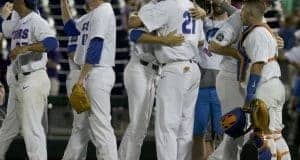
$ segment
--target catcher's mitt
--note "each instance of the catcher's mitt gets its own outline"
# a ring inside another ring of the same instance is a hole
[[[91,105],[86,93],[85,89],[82,85],[76,84],[75,84],[72,90],[72,92],[69,99],[72,107],[78,114],[91,109],[90,108]]]
[[[269,114],[267,107],[267,105],[262,100],[258,99],[255,99],[251,101],[249,106],[251,110],[251,120],[254,130],[256,130],[262,132],[263,134],[267,134],[270,133],[269,126],[270,121]]]

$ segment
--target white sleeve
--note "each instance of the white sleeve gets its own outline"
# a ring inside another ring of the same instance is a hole
[[[298,63],[300,63],[300,47],[296,47],[292,49],[284,54],[284,55],[288,61]]]
[[[4,20],[2,24],[2,30],[4,37],[10,38],[12,37],[12,33],[14,30],[14,29],[17,24],[19,20]]]
[[[110,12],[106,12],[105,10],[101,10],[97,9],[98,10],[95,10],[93,15],[98,15],[96,16],[92,16],[91,20],[90,21],[90,27],[91,39],[95,37],[99,37],[104,39],[108,28],[106,28],[110,25],[106,25],[113,19],[109,19],[114,15],[109,15],[112,13]]]
[[[165,3],[166,2],[162,1],[161,2],[154,4],[150,2],[142,7],[139,12],[138,15],[141,20],[150,33],[151,32],[160,28],[164,26],[168,21],[168,17],[167,13],[169,13],[165,11],[166,7]]]
[[[39,42],[44,40],[45,38],[50,37],[55,37],[55,34],[53,30],[51,29],[49,24],[44,19],[40,18],[33,22],[35,23],[33,26],[34,29],[33,30],[34,33],[33,34],[35,39]]]
[[[230,17],[218,31],[212,40],[213,41],[218,44],[222,46],[227,46],[232,44],[237,41],[238,38],[240,33],[242,32],[242,23],[240,17],[240,13],[238,10],[236,13],[231,16]]]
[[[268,48],[265,43],[269,42],[268,37],[266,34],[267,30],[263,28],[259,27],[257,28],[255,28],[246,38],[243,44],[244,47],[247,54],[251,60],[252,63],[259,62],[263,62],[267,63],[268,61],[269,56],[269,52]],[[264,29],[265,31],[262,30]]]

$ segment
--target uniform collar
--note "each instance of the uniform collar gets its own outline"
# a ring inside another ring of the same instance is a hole
[[[21,19],[22,23],[24,23],[30,20],[34,15],[35,14],[37,14],[33,11],[31,12]]]

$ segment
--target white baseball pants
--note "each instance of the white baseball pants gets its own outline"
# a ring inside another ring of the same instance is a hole
[[[65,160],[84,160],[86,159],[88,143],[90,139],[90,129],[88,121],[88,113],[86,112],[80,113],[82,114],[77,114],[77,112],[73,110],[73,126],[70,138],[66,148],[62,159]],[[79,78],[81,70],[71,70],[67,78],[66,85],[68,97],[70,97],[72,90],[73,86],[75,85]]]
[[[90,72],[86,81],[86,86],[87,94],[91,102],[91,111],[88,112],[88,116],[89,124],[91,131],[91,138],[96,148],[97,160],[118,160],[117,147],[116,139],[113,128],[111,124],[111,109],[110,96],[115,80],[115,74],[112,67],[94,67]]]
[[[158,82],[158,85],[156,99],[156,104],[157,110],[155,122],[155,134],[157,154],[158,160],[190,160],[191,156],[193,132],[195,105],[197,98],[201,75],[200,70],[197,64],[187,61],[180,62],[176,62],[167,64],[162,67],[160,75],[161,77]]]
[[[20,121],[22,129],[21,130],[23,134],[26,148],[28,156],[30,160],[47,160],[46,140],[45,131],[42,124],[42,120],[44,113],[45,109],[47,106],[47,96],[49,95],[50,87],[50,81],[47,74],[45,70],[39,70],[34,72],[33,72],[26,76],[21,74],[18,75],[18,80],[16,84],[16,88],[15,92],[16,98],[16,102],[17,116]]]
[[[10,145],[13,141],[16,136],[18,135],[20,126],[19,119],[18,121],[17,116],[15,102],[15,84],[11,84],[9,87],[9,94],[7,106],[7,112],[4,120],[2,124],[2,126],[0,130],[0,160],[5,160],[5,155]]]
[[[282,123],[282,112],[283,106],[285,102],[285,88],[279,78],[274,78],[265,82],[258,86],[256,93],[256,97],[264,101],[268,107],[270,119],[270,123],[269,128],[270,126],[271,131],[275,131],[279,132],[283,129],[284,125]],[[277,156],[279,156],[279,159],[284,160],[290,160],[291,158],[290,154],[288,153],[289,151],[288,145],[280,133],[278,134],[274,134],[275,141],[277,150]]]
[[[123,138],[119,147],[119,160],[139,160],[140,158],[142,144],[145,137],[147,133],[147,130],[151,116],[154,101],[155,89],[155,78],[157,77],[157,73],[152,68],[151,63],[147,66],[141,65],[139,58],[132,56],[128,64],[125,69],[124,74],[124,82],[126,89],[128,97],[129,107],[129,114],[130,122],[123,136]]]
[[[216,79],[216,85],[217,93],[221,103],[222,109],[222,115],[226,114],[232,110],[237,107],[241,107],[244,105],[245,93],[245,89],[242,88],[237,80],[237,74],[235,73],[228,72],[224,71],[220,71]],[[209,160],[237,160],[239,159],[239,155],[244,142],[244,137],[240,137],[236,139],[234,139],[226,135],[225,134],[223,140],[221,143],[215,151],[210,155]]]

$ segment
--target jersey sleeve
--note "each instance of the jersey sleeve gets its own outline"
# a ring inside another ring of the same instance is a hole
[[[101,10],[97,9],[99,10],[95,10],[93,15],[94,15],[90,20],[90,28],[91,38],[89,39],[92,39],[96,37],[103,38],[104,40],[107,29],[107,24],[113,19],[109,19],[114,15],[109,15],[112,13],[108,11],[106,12],[105,10]],[[108,8],[104,8],[107,10],[108,10]],[[98,16],[95,16],[96,15]]]
[[[54,30],[51,29],[49,24],[45,21],[47,20],[42,19],[38,19],[33,23],[35,23],[33,31],[33,34],[35,38],[38,42],[42,41],[46,38],[51,37],[55,37],[55,33]]]
[[[227,46],[232,44],[237,41],[237,40],[239,37],[239,33],[243,32],[242,31],[242,24],[239,11],[236,12],[236,13],[231,16],[217,32],[213,38],[212,41],[222,46]]]
[[[251,32],[245,40],[243,44],[244,47],[247,54],[251,60],[252,63],[259,62],[263,62],[267,63],[268,61],[269,51],[267,46],[266,45],[270,40],[267,35],[266,32],[268,32],[265,28],[259,27],[257,28],[256,28]]]
[[[151,32],[158,29],[162,27],[166,24],[168,20],[168,16],[167,13],[169,13],[165,11],[166,7],[167,7],[164,1],[162,1],[158,3],[151,3],[151,2],[143,6],[140,10],[138,14],[139,17],[149,32]]]
[[[4,37],[11,38],[12,36],[13,30],[14,32],[14,27],[18,22],[18,20],[4,20],[2,24],[2,30]]]
[[[10,19],[8,20],[3,21],[2,26],[2,31],[4,36],[8,38],[11,38],[12,37],[12,33],[14,29],[14,26],[16,26],[20,18],[20,17],[16,11],[13,11]]]

